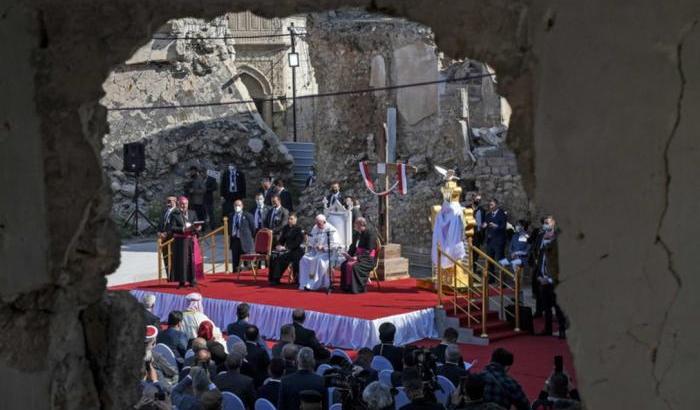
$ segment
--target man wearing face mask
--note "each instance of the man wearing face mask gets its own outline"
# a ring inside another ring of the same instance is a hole
[[[555,287],[558,281],[559,270],[558,269],[558,255],[556,225],[555,219],[550,215],[545,218],[542,227],[541,233],[537,239],[534,246],[536,254],[534,275],[538,285],[540,304],[545,317],[545,328],[541,335],[552,335],[553,331],[552,326],[552,308],[555,311],[559,327],[559,337],[565,339],[566,321],[566,317],[557,302]]]
[[[338,182],[333,182],[330,187],[330,192],[325,198],[327,206],[330,207],[337,202],[341,206],[344,204],[343,197],[340,191],[340,186]]]
[[[255,229],[254,226],[253,217],[248,213],[243,211],[243,205],[241,199],[234,201],[233,207],[234,212],[229,215],[230,246],[232,257],[232,266],[238,269],[241,255],[247,253],[252,253],[254,249],[253,233]]]
[[[262,193],[258,193],[255,198],[256,206],[251,212],[253,216],[254,224],[254,236],[258,230],[264,228],[264,223],[265,217],[269,209],[269,207],[265,205],[264,194]]]

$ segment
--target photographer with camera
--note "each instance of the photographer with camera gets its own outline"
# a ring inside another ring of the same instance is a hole
[[[529,410],[530,404],[519,383],[507,374],[514,361],[513,354],[505,349],[501,348],[496,348],[492,354],[491,361],[480,374],[484,379],[484,401],[495,403],[509,410],[513,406],[518,410]]]
[[[485,388],[484,378],[480,375],[469,374],[461,379],[451,399],[452,408],[455,410],[507,410],[497,404],[484,401],[484,386]]]
[[[532,403],[532,410],[550,410],[554,409],[569,410],[577,410],[581,409],[580,397],[577,389],[573,388],[570,391],[570,379],[563,369],[563,360],[562,356],[554,356],[554,370],[551,376],[545,382],[544,390],[540,392],[538,399]]]
[[[448,345],[445,351],[445,363],[437,369],[437,374],[445,377],[451,381],[454,386],[458,386],[461,379],[469,373],[463,366],[460,351],[456,345]]]
[[[409,368],[404,370],[403,375],[403,385],[405,393],[412,402],[403,406],[398,410],[444,410],[444,406],[435,400],[434,391],[426,382],[418,369]]]

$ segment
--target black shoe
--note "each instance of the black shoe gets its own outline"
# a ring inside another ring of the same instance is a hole
[[[537,333],[537,336],[553,336],[553,333],[551,331],[547,332],[548,331],[544,331],[540,333]]]
[[[542,312],[535,312],[537,313],[533,314],[533,318],[540,318],[544,315],[543,314]]]
[[[183,287],[184,286],[186,285],[184,283],[180,283],[177,285],[177,289],[179,289]]]

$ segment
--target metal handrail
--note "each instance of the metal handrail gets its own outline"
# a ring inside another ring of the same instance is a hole
[[[467,316],[468,324],[470,327],[472,321],[482,325],[482,334],[485,334],[485,318],[483,315],[481,320],[471,313],[471,306],[478,306],[472,302],[472,291],[478,296],[478,292],[473,289],[474,287],[471,283],[465,282],[457,277],[456,270],[457,266],[461,267],[472,279],[479,277],[473,273],[471,266],[467,265],[464,261],[458,260],[443,252],[441,247],[438,245],[437,253],[438,263],[437,269],[438,285],[438,292],[440,305],[441,307],[444,294],[443,287],[446,286],[452,290],[453,302],[453,308],[456,316],[458,310]],[[443,256],[455,265],[455,272],[452,276],[453,280],[453,284],[443,284],[442,256]],[[467,300],[467,310],[458,304],[458,297]],[[460,293],[460,289],[466,288],[466,296]],[[467,285],[459,287],[457,282],[461,285]],[[482,302],[483,304],[483,295],[481,295]]]

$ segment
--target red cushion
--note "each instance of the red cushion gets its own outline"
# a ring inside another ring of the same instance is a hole
[[[272,237],[272,231],[265,229],[266,230],[261,230],[256,234],[255,241],[255,252],[259,254],[267,254],[271,247]]]
[[[240,260],[250,261],[252,260],[265,259],[266,257],[266,255],[258,254],[244,254],[240,256]]]

